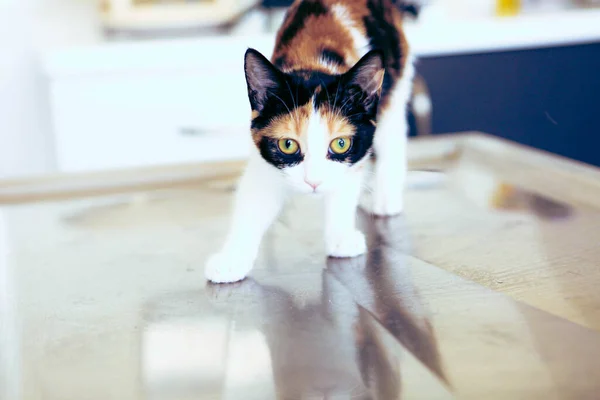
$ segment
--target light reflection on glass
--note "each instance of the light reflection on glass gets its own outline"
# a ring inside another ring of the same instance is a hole
[[[142,371],[145,390],[147,399],[182,399],[191,398],[199,392],[218,394],[224,373],[229,335],[229,325],[226,320],[212,319],[208,318],[204,320],[154,322],[144,329],[142,343]]]
[[[204,297],[198,297],[198,293],[188,293],[177,299],[167,297],[154,302],[147,313],[148,325],[144,328],[142,340],[142,376],[145,398],[149,400],[186,399],[197,399],[199,395],[208,399],[268,399],[274,397],[272,370],[269,350],[263,334],[254,328],[240,325],[226,314],[220,315],[213,314],[208,304],[203,304]],[[174,304],[182,305],[181,300],[193,307],[184,307],[184,311],[176,314],[162,311],[172,308]]]

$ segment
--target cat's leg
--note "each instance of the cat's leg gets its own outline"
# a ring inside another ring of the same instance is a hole
[[[356,212],[362,184],[362,173],[358,171],[352,171],[353,175],[337,189],[327,194],[325,198],[325,242],[327,254],[333,257],[354,257],[365,253],[366,249],[365,237],[362,232],[356,229]]]
[[[375,146],[376,158],[374,168],[374,175],[371,212],[376,215],[383,216],[390,216],[400,214],[405,206],[403,197],[407,173],[407,156],[406,152],[408,131],[406,118],[403,112],[395,110],[388,110],[380,129],[378,128],[375,140]]]
[[[282,185],[278,185],[276,181],[279,177],[261,160],[251,159],[239,183],[234,203],[234,208],[230,230],[224,245],[220,252],[210,257],[205,268],[205,275],[208,280],[218,283],[236,282],[244,279],[251,270],[257,257],[262,238],[279,213],[285,201]]]
[[[406,109],[411,95],[414,70],[412,63],[408,63],[403,77],[398,83],[391,94],[390,101],[386,108],[380,111],[374,141],[374,148],[376,157],[371,185],[372,192],[361,205],[367,211],[380,216],[390,216],[400,214],[404,207],[404,191],[406,183],[408,164],[407,155],[408,125]]]

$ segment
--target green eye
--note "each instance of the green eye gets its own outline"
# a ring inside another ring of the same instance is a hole
[[[335,139],[330,143],[330,150],[335,154],[342,154],[347,153],[350,149],[352,143],[352,139],[349,137],[339,137]]]
[[[278,142],[278,147],[281,152],[287,155],[292,155],[297,153],[299,149],[299,147],[298,142],[292,139],[280,139]]]

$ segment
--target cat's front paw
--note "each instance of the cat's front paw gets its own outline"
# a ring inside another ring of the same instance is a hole
[[[252,269],[255,260],[231,253],[223,252],[215,254],[208,259],[205,268],[205,277],[210,281],[216,283],[231,283],[240,281],[244,279]]]
[[[327,254],[332,257],[341,258],[355,257],[364,254],[366,251],[366,245],[365,238],[362,232],[355,230],[350,232],[339,233],[335,235],[331,235],[326,238],[326,246]]]

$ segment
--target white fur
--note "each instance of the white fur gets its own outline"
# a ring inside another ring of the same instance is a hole
[[[415,71],[413,58],[409,56],[403,75],[391,95],[390,103],[385,111],[378,115],[378,123],[374,141],[374,147],[376,155],[376,161],[371,193],[366,193],[361,200],[361,207],[366,210],[376,215],[383,216],[389,216],[401,213],[404,207],[403,198],[403,190],[406,184],[407,170],[407,152],[408,124],[406,116],[406,108],[412,93],[412,85]]]
[[[364,235],[355,228],[355,215],[362,185],[362,173],[358,170],[353,172],[354,176],[346,181],[344,185],[326,195],[325,202],[325,244],[328,255],[335,257],[353,257],[366,253],[366,245]]]
[[[323,189],[322,184],[328,185],[331,178],[327,175],[335,172],[333,163],[326,158],[328,145],[328,133],[326,127],[318,113],[313,113],[309,119],[306,135],[306,145],[305,158],[303,163],[304,171],[304,179],[306,182],[319,183],[319,187],[315,191],[322,193]]]
[[[369,39],[356,27],[354,20],[351,18],[351,14],[345,6],[341,4],[335,4],[331,7],[331,11],[340,24],[346,28],[352,37],[353,43],[353,48],[357,50],[359,58],[365,55],[370,49]],[[359,60],[351,60],[355,62]]]
[[[321,64],[329,73],[334,74],[340,74],[341,72],[338,65],[327,60],[323,58],[319,58],[319,64]]]
[[[258,154],[254,154],[250,159],[246,169],[239,183],[234,202],[234,210],[230,230],[225,242],[220,252],[209,258],[205,270],[205,275],[208,280],[218,283],[233,282],[244,279],[253,267],[263,235],[278,215],[284,203],[286,195],[284,188],[280,185],[279,176]]]
[[[361,162],[350,167],[344,164],[326,159],[331,137],[325,124],[318,114],[314,114],[309,121],[303,150],[305,154],[304,161],[296,166],[279,170],[264,161],[257,152],[253,154],[239,184],[235,199],[233,217],[229,234],[221,251],[208,260],[205,271],[208,280],[219,283],[240,281],[245,278],[252,268],[257,257],[262,237],[279,213],[289,195],[296,193],[324,195],[326,215],[325,228],[325,242],[328,255],[335,257],[351,257],[363,254],[366,250],[364,235],[355,228],[355,215],[362,182]],[[315,190],[307,182],[320,184]]]

